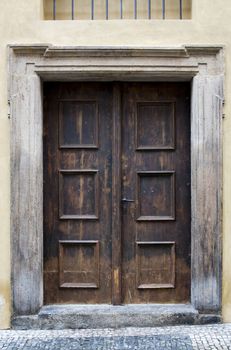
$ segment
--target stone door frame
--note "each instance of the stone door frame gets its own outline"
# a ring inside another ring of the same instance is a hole
[[[43,140],[42,136],[43,126],[43,102],[42,81],[188,81],[192,81],[191,110],[191,207],[192,212],[191,235],[192,239],[191,262],[192,267],[191,284],[191,305],[202,314],[220,314],[221,308],[222,263],[222,123],[224,68],[223,46],[138,47],[61,47],[48,45],[9,45],[9,96],[11,127],[11,253],[12,283],[12,306],[14,315],[25,315],[36,314],[43,305]]]

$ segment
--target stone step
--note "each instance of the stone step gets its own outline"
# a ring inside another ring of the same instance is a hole
[[[12,328],[20,330],[33,329],[84,329],[134,327],[143,327],[166,326],[173,325],[202,324],[217,323],[221,322],[221,315],[209,315],[199,314],[195,308],[189,304],[140,304],[138,305],[132,304],[123,306],[105,305],[50,305],[42,307],[37,315],[17,316],[13,317],[12,322]]]

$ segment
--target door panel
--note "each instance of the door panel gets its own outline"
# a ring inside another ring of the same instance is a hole
[[[112,89],[110,84],[86,83],[48,83],[44,85],[45,105],[44,134],[44,269],[45,303],[111,303],[111,164],[112,142],[111,138],[112,126]]]
[[[123,85],[122,148],[122,196],[130,201],[123,201],[122,225],[123,260],[122,273],[123,303],[189,302],[190,292],[190,135],[189,103],[190,89],[189,84],[175,83],[157,83],[153,84],[128,83]]]
[[[44,304],[57,303],[176,303],[189,301],[190,293],[190,130],[189,103],[190,87],[187,83],[44,83],[44,286]]]

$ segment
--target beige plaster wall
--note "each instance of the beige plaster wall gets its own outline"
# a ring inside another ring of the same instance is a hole
[[[223,240],[223,311],[224,321],[231,321],[231,273],[230,262],[231,240],[231,138],[231,29],[230,21],[231,13],[231,0],[193,0],[192,20],[184,21],[167,20],[163,21],[159,20],[147,21],[143,20],[135,21],[130,20],[98,21],[43,21],[42,0],[8,0],[3,3],[0,15],[0,117],[0,216],[1,220],[0,233],[0,328],[8,328],[10,323],[10,305],[11,301],[10,288],[10,167],[9,159],[10,155],[10,145],[7,97],[7,45],[11,43],[48,43],[62,45],[100,45],[171,46],[185,44],[225,44],[226,69],[225,92],[226,101],[225,108],[225,117],[223,125],[224,139],[224,203]]]

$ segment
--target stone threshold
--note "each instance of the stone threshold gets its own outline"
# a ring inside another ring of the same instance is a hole
[[[82,305],[70,304],[68,305],[53,305],[43,306],[37,315],[16,316],[12,318],[12,328],[17,330],[42,329],[48,330],[52,329],[56,330],[61,329],[84,329],[111,328],[134,327],[145,327],[198,324],[205,324],[220,323],[222,320],[220,314],[200,314],[192,305],[188,304],[139,304],[121,305],[117,306],[104,304],[98,305]]]

